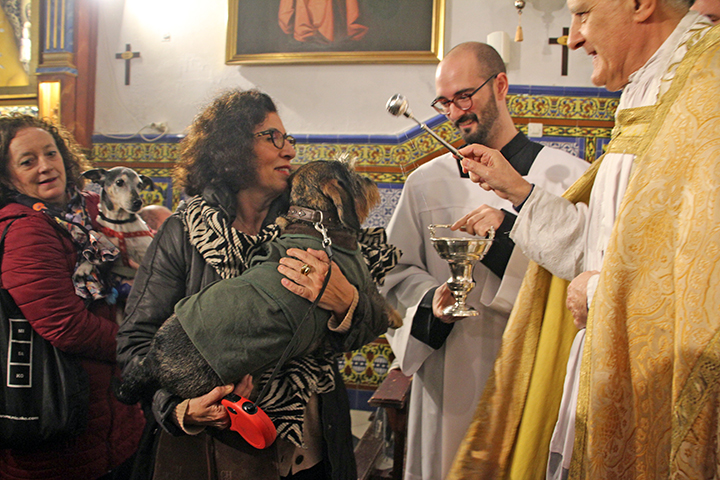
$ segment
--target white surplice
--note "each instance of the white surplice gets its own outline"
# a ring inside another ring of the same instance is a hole
[[[475,288],[468,295],[468,303],[479,311],[480,315],[456,322],[444,345],[436,350],[411,336],[412,321],[419,303],[428,290],[438,286],[450,277],[449,265],[435,251],[429,239],[428,224],[450,224],[483,204],[512,211],[512,205],[459,175],[457,162],[449,153],[420,167],[407,178],[399,203],[388,226],[389,242],[400,248],[403,254],[397,267],[387,275],[382,291],[404,316],[403,328],[388,331],[387,338],[405,375],[413,375],[408,428],[408,445],[405,479],[410,480],[437,480],[445,477],[460,443],[470,423],[479,398],[493,365],[507,320],[529,260],[515,248],[502,280],[479,262],[474,269]],[[536,158],[526,178],[531,182],[559,195],[577,179],[588,166],[586,162],[559,150],[543,148]]]

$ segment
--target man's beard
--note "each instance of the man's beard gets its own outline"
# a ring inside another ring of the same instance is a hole
[[[487,145],[491,131],[499,115],[498,109],[493,97],[487,102],[483,109],[483,117],[481,120],[475,113],[467,112],[456,121],[455,125],[459,130],[462,138],[468,144],[476,144]],[[458,126],[469,119],[475,121],[474,129],[466,133],[465,129]]]

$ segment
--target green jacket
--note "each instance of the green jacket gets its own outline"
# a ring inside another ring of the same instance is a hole
[[[277,271],[280,257],[287,256],[286,250],[290,248],[323,249],[319,238],[301,234],[286,234],[267,244],[250,261],[250,267],[240,276],[211,284],[196,294],[182,300],[175,306],[175,312],[182,326],[197,349],[225,384],[233,383],[249,372],[254,375],[275,366],[309,308],[311,302],[287,290],[280,282],[284,276]],[[310,353],[318,347],[328,330],[327,324],[331,314],[326,310],[315,308],[300,330],[288,359],[296,358]],[[348,280],[361,292],[374,286],[359,248],[351,250],[333,245],[333,259]]]

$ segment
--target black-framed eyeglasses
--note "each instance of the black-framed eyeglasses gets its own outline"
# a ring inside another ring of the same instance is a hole
[[[296,139],[292,136],[288,134],[284,134],[275,128],[272,128],[267,130],[255,133],[253,137],[269,136],[273,144],[276,148],[281,149],[284,147],[286,140],[293,148],[296,144]]]
[[[489,82],[496,77],[500,73],[496,73],[488,78],[483,84],[471,92],[461,93],[454,96],[452,100],[442,97],[437,98],[430,104],[434,109],[440,113],[446,115],[450,114],[450,105],[453,104],[458,108],[464,111],[471,109],[473,104],[472,97],[485,86]]]

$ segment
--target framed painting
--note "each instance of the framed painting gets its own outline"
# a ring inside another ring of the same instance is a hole
[[[38,64],[39,51],[39,2],[35,0],[8,0],[2,2],[0,10],[0,103],[4,106],[10,105],[22,108],[37,104],[37,80],[35,72]]]
[[[229,0],[226,64],[356,63],[433,63],[442,59],[444,31],[445,0]]]

